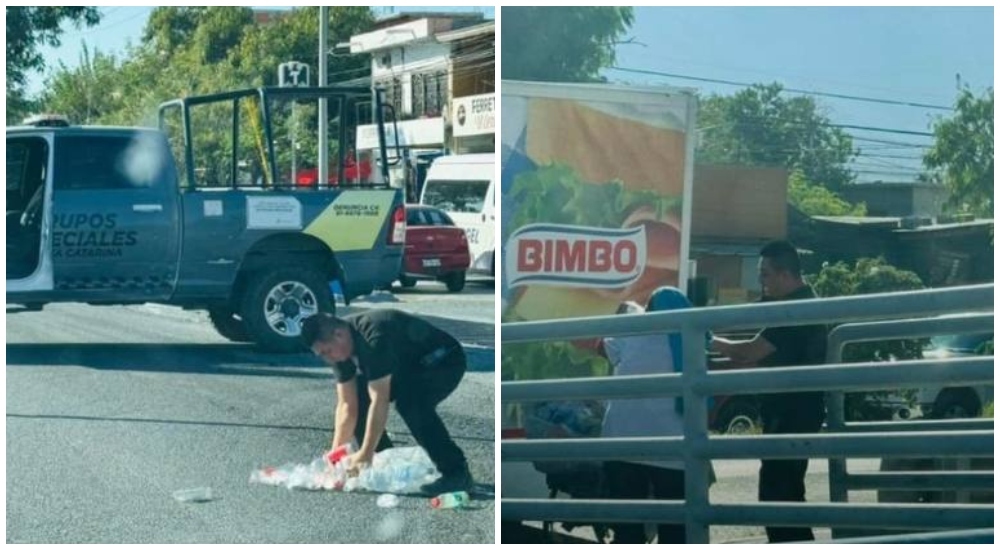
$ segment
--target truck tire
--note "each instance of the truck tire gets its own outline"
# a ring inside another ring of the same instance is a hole
[[[450,274],[443,279],[449,292],[455,293],[463,291],[466,281],[466,274],[464,271]]]
[[[398,278],[400,284],[402,288],[407,288],[407,289],[415,287],[417,282],[415,278],[409,277],[405,275],[400,275],[399,280]]]
[[[977,417],[982,413],[982,407],[974,391],[968,388],[961,388],[959,389],[947,389],[941,392],[934,403],[932,411],[932,417],[942,419],[972,418]]]
[[[728,399],[716,417],[714,429],[721,434],[732,435],[747,435],[755,433],[760,428],[760,411],[756,401],[742,397]]]
[[[243,298],[241,315],[249,335],[265,351],[283,353],[305,351],[300,338],[302,320],[321,312],[335,313],[335,304],[328,286],[320,274],[307,266],[297,267],[279,267],[263,270],[253,276],[250,280]]]
[[[253,341],[248,332],[245,324],[241,318],[237,317],[232,310],[224,309],[212,309],[208,311],[209,319],[213,326],[219,334],[230,341],[243,343]]]

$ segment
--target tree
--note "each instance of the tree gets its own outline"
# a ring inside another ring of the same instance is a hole
[[[803,213],[809,216],[866,216],[866,207],[864,203],[858,204],[852,204],[844,200],[836,194],[826,188],[810,183],[801,170],[794,170],[789,178],[788,189],[788,202],[797,208]]]
[[[615,46],[634,21],[632,7],[502,7],[502,57],[501,75],[503,79],[558,81],[598,81],[600,70],[615,63]]]
[[[783,85],[775,84],[757,84],[730,96],[713,95],[702,101],[699,114],[699,124],[703,137],[697,152],[698,161],[703,163],[736,164],[755,166],[777,166],[801,171],[807,181],[835,192],[853,181],[853,176],[846,164],[857,155],[851,137],[842,130],[832,126],[813,98],[804,96],[788,98],[782,97]]]
[[[123,71],[121,64],[115,56],[97,52],[92,54],[89,48],[84,46],[80,58],[80,64],[71,70],[61,63],[57,71],[47,79],[41,102],[48,111],[67,116],[75,124],[94,124],[122,108],[126,101],[122,90],[121,75]]]
[[[993,88],[991,86],[984,95],[978,98],[968,89],[962,90],[956,100],[954,116],[939,119],[932,125],[936,141],[924,158],[925,167],[937,173],[951,192],[947,206],[955,211],[968,212],[980,217],[993,218],[994,178],[994,142],[993,138],[994,110]]]
[[[91,7],[6,7],[6,48],[7,122],[17,121],[27,113],[32,104],[25,96],[24,91],[28,73],[45,69],[45,61],[39,49],[43,46],[59,46],[63,23],[67,21],[74,23],[78,27],[84,24],[89,26],[96,25],[100,20],[100,14],[97,8]]]
[[[819,274],[809,278],[810,283],[821,297],[832,297],[923,289],[923,283],[915,273],[897,268],[889,264],[882,258],[860,258],[852,265],[842,262],[824,265]],[[911,339],[851,344],[845,346],[842,360],[846,363],[910,360],[921,358],[927,339]],[[850,393],[845,396],[845,409],[849,420],[877,419],[886,412],[877,400],[890,396],[890,392],[875,391],[873,392]],[[915,392],[909,388],[898,392],[912,402],[915,398]]]

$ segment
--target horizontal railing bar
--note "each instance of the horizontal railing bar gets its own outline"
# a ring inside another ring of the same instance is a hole
[[[806,458],[923,457],[931,448],[936,456],[993,456],[994,433],[994,431],[896,433],[892,434],[806,434],[715,437],[704,443],[705,451],[696,455],[709,456],[714,459],[737,458],[747,459],[758,458],[776,459],[787,458]]]
[[[769,503],[765,504],[714,504],[695,514],[697,521],[713,525],[758,525],[856,527],[939,529],[979,527],[991,527],[993,523],[993,505],[865,504],[850,503],[822,504],[794,503]],[[537,499],[501,499],[501,521],[557,521],[599,523],[613,523],[682,522],[684,517],[684,504],[676,501],[636,501]]]
[[[798,367],[789,367],[737,370],[713,373],[702,381],[694,384],[695,392],[702,395],[726,395],[768,393],[790,393],[812,391],[820,392],[832,389],[847,391],[888,389],[898,389],[902,386],[917,387],[921,385],[962,383],[992,383],[994,376],[994,366],[993,357],[968,357],[942,360],[921,360],[891,363],[885,362]]]
[[[915,319],[900,319],[888,321],[844,324],[831,329],[828,335],[827,363],[837,362],[844,346],[856,343],[900,339],[922,338],[952,334],[968,334],[982,331],[987,332],[992,330],[994,316],[990,314],[976,314],[974,315],[949,316]]]
[[[838,544],[906,544],[913,545],[918,544],[922,545],[936,544],[934,545],[949,544],[953,545],[962,544],[992,544],[994,540],[994,529],[971,529],[953,530],[925,533],[910,533],[843,538],[838,538],[834,541]]]
[[[954,490],[963,489],[993,492],[993,472],[937,471],[933,472],[898,472],[858,473],[848,474],[846,481],[847,488],[853,490],[892,489],[901,489],[917,491],[930,489],[939,490]]]
[[[993,505],[893,504],[862,504],[856,503],[816,504],[768,503],[764,504],[715,504],[703,519],[714,525],[759,525],[898,528],[929,529],[993,527]]]
[[[688,309],[629,316],[615,315],[576,319],[507,323],[501,325],[501,340],[503,344],[616,336],[621,336],[677,332],[684,329],[757,329],[768,326],[790,326],[814,324],[827,324],[875,319],[897,318],[977,311],[993,311],[993,284],[985,284],[956,288],[934,289],[885,294],[828,298],[790,302],[777,302]]]
[[[684,523],[685,501],[620,500],[546,499],[501,499],[501,521],[563,521],[604,522],[611,521],[628,523],[665,522]]]
[[[682,457],[686,448],[698,459],[748,459],[904,457],[925,457],[930,449],[938,457],[957,456],[962,457],[993,456],[994,431],[932,432],[883,434],[795,434],[712,437],[703,442],[685,442],[682,437],[665,437],[590,439],[510,440],[501,442],[501,461],[563,461],[570,457],[586,457],[586,461],[629,460],[647,460]]]
[[[836,431],[840,433],[904,432],[919,431],[946,431],[987,430],[994,430],[994,420],[990,418],[980,418],[976,419],[953,419],[931,420],[886,421],[868,422],[848,422],[843,429]]]
[[[695,393],[702,395],[726,395],[836,390],[852,391],[859,390],[899,389],[901,380],[906,380],[906,385],[973,383],[992,383],[994,376],[993,357],[966,357],[941,360],[919,360],[893,363],[877,362],[813,366],[756,368],[709,373],[703,381],[694,384]],[[583,399],[643,398],[681,394],[683,386],[683,378],[675,372],[657,375],[505,382],[501,384],[501,402]]]

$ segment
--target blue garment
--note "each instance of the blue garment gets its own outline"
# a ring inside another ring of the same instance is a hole
[[[647,312],[668,311],[691,308],[692,304],[688,299],[678,288],[670,286],[664,286],[658,288],[651,293],[646,310]],[[682,338],[680,332],[675,332],[668,335],[675,372],[683,372],[683,359]],[[683,398],[679,396],[676,400],[677,413],[683,413]],[[710,343],[712,334],[706,332],[706,349]],[[707,405],[710,410],[714,402],[710,397]]]

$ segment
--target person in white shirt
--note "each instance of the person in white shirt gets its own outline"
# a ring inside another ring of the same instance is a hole
[[[663,500],[684,500],[684,477],[683,462],[679,460],[633,462],[613,461],[605,463],[605,474],[609,497],[613,499],[641,500],[651,497]],[[679,399],[674,397],[614,400],[609,405],[603,422],[602,437],[612,438],[625,437],[683,436],[683,409]],[[681,371],[681,347],[679,334],[659,334],[653,335],[603,338],[604,353],[614,368],[615,376],[661,374]],[[662,311],[690,307],[690,303],[681,291],[673,287],[661,287],[652,293],[644,311]],[[612,525],[614,543],[646,543],[645,525],[638,523]],[[659,543],[684,543],[686,539],[684,524],[658,524],[657,539]],[[634,314],[643,312],[644,308],[633,302],[625,302],[618,308],[618,313]]]

